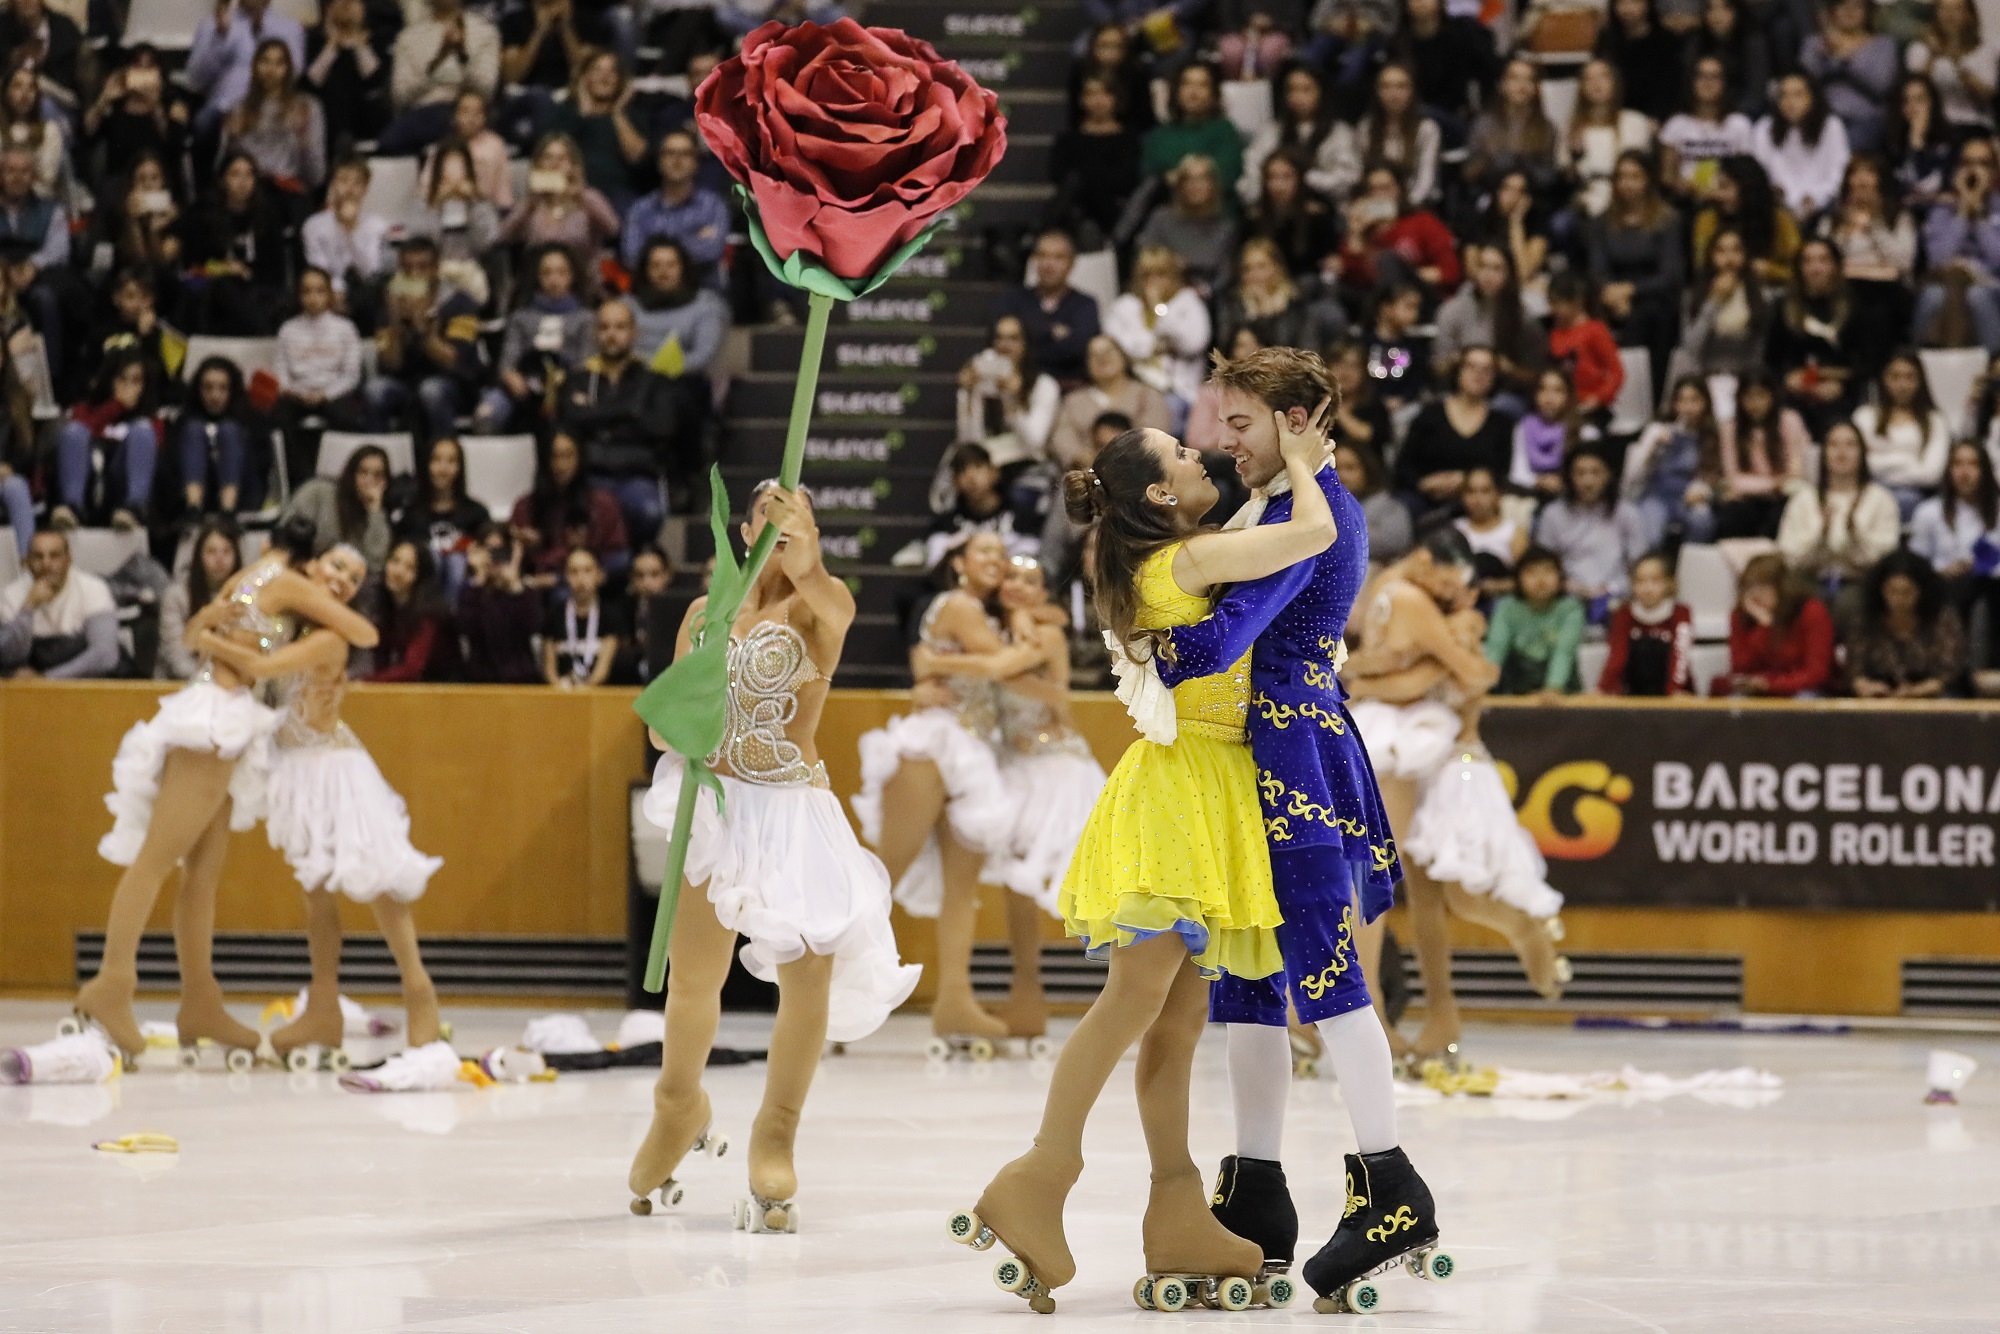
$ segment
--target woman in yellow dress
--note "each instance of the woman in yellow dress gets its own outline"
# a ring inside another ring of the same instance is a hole
[[[1110,965],[1105,988],[1062,1048],[1034,1146],[999,1171],[973,1208],[950,1220],[954,1238],[979,1250],[1001,1241],[1013,1255],[996,1264],[995,1281],[1042,1311],[1054,1310],[1051,1292],[1075,1277],[1062,1223],[1063,1204],[1080,1173],[1083,1125],[1117,1062],[1138,1042],[1137,1093],[1152,1170],[1143,1234],[1148,1275],[1135,1294],[1173,1308],[1190,1292],[1178,1276],[1190,1277],[1233,1305],[1249,1303],[1263,1254],[1216,1223],[1188,1145],[1188,1090],[1193,1054],[1206,1019],[1209,982],[1224,973],[1255,979],[1280,970],[1276,908],[1253,762],[1244,732],[1250,695],[1248,655],[1223,674],[1188,681],[1167,696],[1155,677],[1132,668],[1152,650],[1149,632],[1205,618],[1219,585],[1264,577],[1322,553],[1336,537],[1332,516],[1312,474],[1325,461],[1327,406],[1300,432],[1278,424],[1298,504],[1289,521],[1229,532],[1200,527],[1219,496],[1196,453],[1160,430],[1132,429],[1105,446],[1092,467],[1065,477],[1065,500],[1072,518],[1087,527],[1099,613],[1127,685],[1120,690],[1147,736],[1130,745],[1094,805],[1062,887],[1058,905],[1069,932]]]

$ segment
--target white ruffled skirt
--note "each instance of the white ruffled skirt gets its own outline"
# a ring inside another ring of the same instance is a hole
[[[232,807],[229,827],[238,832],[253,828],[264,813],[271,738],[279,717],[245,688],[230,689],[201,680],[163,697],[153,718],[134,724],[121,741],[112,765],[113,790],[104,798],[115,824],[98,845],[99,856],[116,865],[131,866],[144,843],[168,752],[177,748],[208,752],[237,761],[229,786]]]
[[[1029,898],[1053,916],[1060,917],[1056,899],[1084,827],[1107,778],[1105,772],[1087,748],[1077,747],[1024,755],[1003,752],[999,770],[1013,802],[1013,823],[1003,848],[988,855],[982,878]]]
[[[357,743],[277,747],[270,769],[266,831],[271,846],[283,855],[304,889],[338,892],[360,903],[387,895],[406,903],[419,899],[443,860],[421,853],[412,846],[407,805],[385,780],[369,753]]]
[[[724,810],[704,791],[697,800],[684,875],[688,885],[703,887],[721,925],[746,937],[739,956],[753,976],[775,983],[778,967],[810,953],[833,956],[827,1038],[845,1043],[869,1036],[915,988],[921,969],[900,962],[890,923],[890,887],[883,863],[858,843],[834,794],[822,788],[752,784],[724,775]],[[670,753],[661,759],[643,806],[646,817],[664,829],[673,829],[684,761]]]
[[[1483,747],[1460,744],[1461,719],[1455,710],[1432,700],[1397,707],[1376,701],[1354,701],[1349,708],[1377,771],[1417,784],[1416,805],[1408,827],[1398,831],[1401,854],[1435,881],[1457,884],[1469,892],[1489,895],[1539,919],[1559,914],[1564,897],[1548,883],[1546,862],[1528,831],[1521,826],[1496,764]]]
[[[970,849],[989,856],[1007,849],[1014,827],[1014,795],[1003,780],[994,748],[967,729],[950,709],[938,707],[898,717],[860,737],[861,790],[850,800],[866,843],[879,846],[883,829],[882,791],[905,759],[930,760],[937,765],[947,789],[946,816],[953,834]],[[941,908],[943,889],[942,859],[934,835],[894,887],[894,901],[916,917],[937,917]]]

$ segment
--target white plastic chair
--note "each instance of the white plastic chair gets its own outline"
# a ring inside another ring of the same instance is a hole
[[[1689,656],[1690,667],[1697,693],[1703,696],[1708,695],[1713,679],[1729,672],[1729,651],[1726,644],[1696,644],[1691,648]]]
[[[1566,136],[1571,123],[1578,94],[1577,80],[1568,78],[1549,78],[1545,77],[1540,86],[1542,104],[1546,115],[1559,134]]]
[[[533,488],[536,464],[535,438],[528,434],[487,436],[468,435],[458,438],[465,459],[466,495],[482,504],[494,518],[503,521],[510,515],[516,502]]]
[[[425,215],[420,179],[420,161],[414,157],[373,157],[368,159],[370,182],[363,204],[364,211],[378,215],[393,225],[408,230],[423,223]]]
[[[0,589],[5,587],[20,575],[21,568],[14,530],[10,527],[0,527]]]
[[[1676,576],[1681,600],[1691,610],[1696,638],[1701,641],[1718,641],[1727,639],[1729,618],[1735,606],[1737,583],[1735,571],[1721,550],[1714,545],[1688,543],[1680,549]]]
[[[284,14],[298,21],[303,28],[311,29],[318,23],[321,11],[319,0],[272,0],[271,9]]]
[[[1650,358],[1644,348],[1623,348],[1619,354],[1624,373],[1624,382],[1614,403],[1609,431],[1614,436],[1637,434],[1653,417],[1654,394]]]
[[[1225,115],[1238,129],[1247,142],[1274,119],[1274,109],[1271,84],[1267,79],[1226,81],[1221,85],[1222,101]],[[1223,182],[1226,191],[1233,183]]]
[[[1577,678],[1580,689],[1587,693],[1595,693],[1610,652],[1608,644],[1601,641],[1580,643],[1577,649]]]
[[[260,370],[276,376],[280,342],[275,338],[243,338],[194,335],[189,337],[182,369],[182,378],[191,383],[199,366],[210,357],[219,356],[235,364],[241,372],[246,383]]]
[[[207,0],[132,0],[124,30],[124,45],[127,49],[142,44],[173,51],[185,51],[191,48],[193,38],[201,20],[212,15],[215,6]]]
[[[382,448],[389,457],[391,476],[413,474],[415,469],[414,440],[409,433],[356,433],[329,431],[322,434],[315,475],[331,479],[338,478],[351,455],[364,446],[372,445]]]
[[[1983,348],[1924,349],[1918,354],[1935,403],[1944,416],[1953,439],[1966,438],[1974,427],[1974,386],[1988,365],[1988,355]]]
[[[73,567],[107,579],[123,566],[132,556],[145,553],[147,549],[147,537],[143,530],[120,531],[108,528],[76,528],[68,534]]]

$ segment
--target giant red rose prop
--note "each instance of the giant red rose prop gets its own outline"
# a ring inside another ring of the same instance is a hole
[[[996,165],[1005,151],[1005,124],[995,97],[926,42],[892,29],[866,28],[845,17],[832,25],[767,23],[747,36],[740,54],[718,66],[696,92],[697,123],[710,148],[749,195],[753,235],[760,227],[767,258],[781,277],[799,286],[816,263],[844,283],[828,295],[852,297],[887,278],[926,236],[933,219],[965,197]]]

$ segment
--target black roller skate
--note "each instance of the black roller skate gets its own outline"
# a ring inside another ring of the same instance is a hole
[[[1212,1214],[1231,1232],[1260,1246],[1265,1257],[1254,1295],[1257,1303],[1278,1307],[1288,1305],[1296,1294],[1296,1283],[1288,1276],[1295,1256],[1299,1223],[1280,1162],[1231,1155],[1223,1159],[1211,1201]]]
[[[1328,1242],[1303,1267],[1304,1280],[1320,1295],[1314,1309],[1323,1314],[1372,1312],[1380,1304],[1379,1290],[1368,1280],[1402,1263],[1414,1277],[1438,1282],[1450,1277],[1456,1265],[1438,1246],[1439,1232],[1431,1194],[1400,1148],[1374,1154],[1348,1154],[1345,1159],[1348,1199],[1343,1219]]]

